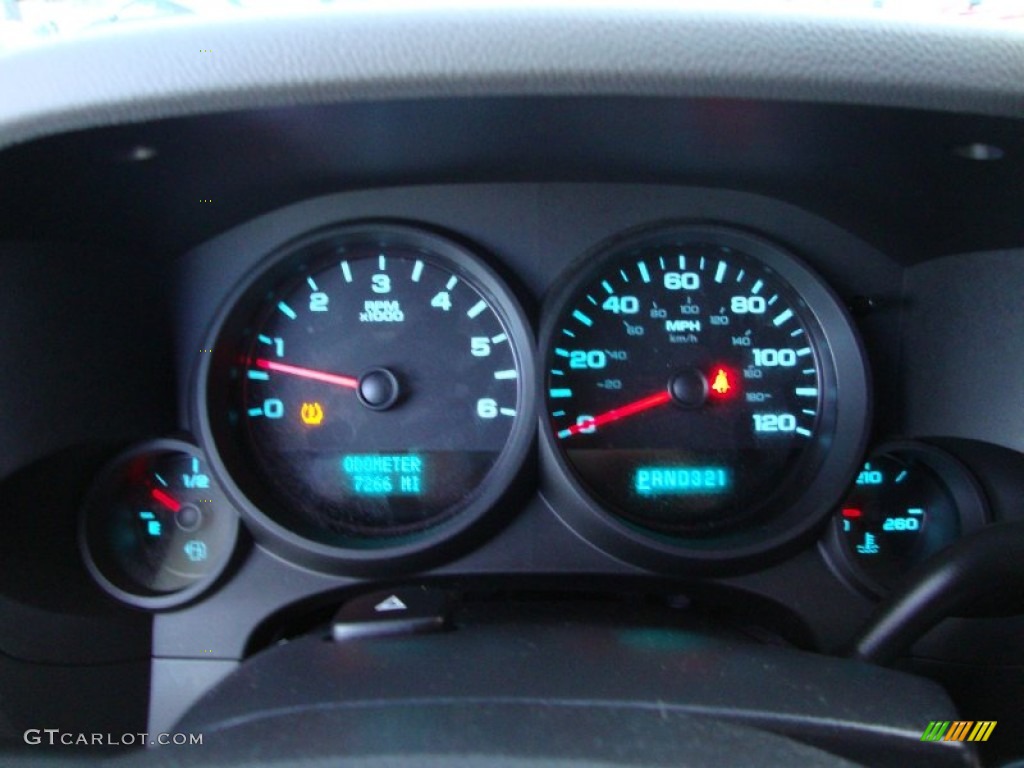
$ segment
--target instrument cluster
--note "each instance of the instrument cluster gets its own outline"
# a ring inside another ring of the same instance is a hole
[[[899,573],[985,520],[984,504],[952,460],[915,443],[878,448],[864,464],[872,423],[872,388],[867,355],[851,313],[827,282],[790,245],[747,227],[688,220],[653,221],[615,233],[566,260],[537,312],[498,258],[458,231],[395,219],[342,219],[301,232],[259,255],[220,301],[189,383],[189,441],[161,440],[135,447],[110,463],[83,507],[80,540],[90,570],[102,588],[126,603],[155,611],[193,601],[228,571],[241,525],[267,551],[314,572],[361,578],[426,571],[470,551],[515,517],[524,497],[539,493],[561,523],[604,554],[644,570],[690,576],[729,575],[779,560],[818,538],[829,565],[858,590],[879,596]]]

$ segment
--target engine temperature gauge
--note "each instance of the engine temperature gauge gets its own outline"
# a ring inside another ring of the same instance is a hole
[[[858,475],[855,485],[837,510],[830,535],[829,548],[837,565],[862,588],[875,595],[883,594],[901,575],[962,535],[983,525],[985,521],[985,504],[973,478],[962,465],[947,453],[928,445],[906,442],[881,446],[873,452]]]
[[[102,588],[124,602],[144,608],[165,608],[185,602],[207,587],[219,574],[230,556],[237,534],[237,517],[208,473],[203,456],[194,446],[176,440],[163,440],[141,446],[115,459],[98,478],[83,508],[80,539],[87,567]]]

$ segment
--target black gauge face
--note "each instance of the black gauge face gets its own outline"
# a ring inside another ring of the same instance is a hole
[[[820,323],[802,296],[779,270],[790,258],[761,243],[708,231],[682,229],[612,248],[597,255],[566,292],[546,332],[545,383],[547,426],[556,449],[592,499],[631,523],[670,534],[698,535],[727,529],[797,499],[822,463],[836,426],[835,373]]]
[[[206,585],[220,571],[231,553],[237,531],[237,517],[209,473],[205,460],[192,446],[174,441],[159,441],[118,458],[100,476],[83,509],[82,543],[90,569],[101,585],[121,600],[145,607],[167,607],[179,603]]]
[[[835,515],[832,537],[846,571],[865,589],[874,594],[881,594],[910,569],[955,540],[966,530],[974,530],[984,522],[984,506],[971,478],[958,462],[937,449],[925,445],[907,444],[875,450],[858,475],[854,487],[844,499]]]
[[[229,472],[261,514],[306,539],[334,546],[387,546],[382,539],[424,530],[479,502],[484,489],[506,485],[528,439],[522,427],[524,367],[521,352],[525,330],[513,300],[474,257],[446,241],[411,230],[391,228],[383,231],[358,229],[320,236],[295,248],[248,290],[218,338],[207,392],[219,450]]]

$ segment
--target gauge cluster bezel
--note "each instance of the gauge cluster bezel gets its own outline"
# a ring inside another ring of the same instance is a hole
[[[363,576],[392,574],[426,568],[455,556],[508,521],[503,502],[523,491],[533,449],[537,405],[531,388],[535,377],[532,329],[515,291],[489,264],[479,248],[460,236],[413,222],[382,218],[335,222],[303,233],[277,246],[242,278],[229,294],[206,334],[205,347],[213,352],[201,357],[195,373],[194,419],[200,444],[209,452],[212,468],[259,542],[291,562],[326,572]],[[224,375],[237,351],[234,342],[263,292],[304,268],[308,249],[322,242],[337,239],[366,240],[421,250],[471,283],[495,311],[508,333],[519,373],[517,413],[504,448],[483,482],[446,518],[419,531],[398,536],[382,536],[334,546],[301,535],[267,511],[279,503],[251,467],[227,431],[224,419]]]
[[[308,200],[249,221],[188,253],[179,284],[200,311],[180,318],[187,331],[182,358],[193,371],[180,390],[188,418],[180,425],[196,434],[203,447],[213,445],[203,426],[202,388],[215,328],[250,283],[291,245],[328,228],[367,223],[409,226],[450,239],[482,255],[522,303],[529,306],[566,276],[565,266],[607,240],[665,225],[706,225],[759,237],[807,257],[810,271],[848,295],[886,295],[900,269],[883,255],[836,226],[778,201],[723,190],[619,185],[531,185],[486,184],[390,189],[337,194]],[[782,535],[769,556],[730,545],[737,557],[703,559],[680,547],[677,539],[660,540],[641,530],[629,530],[623,551],[621,535],[609,545],[606,523],[589,531],[570,523],[551,486],[561,482],[561,493],[573,504],[571,486],[554,465],[534,427],[532,452],[500,501],[473,526],[441,525],[413,545],[391,549],[342,550],[314,545],[285,531],[269,529],[238,502],[244,523],[259,544],[288,564],[341,578],[368,578],[415,573],[543,570],[552,550],[547,542],[556,528],[565,553],[555,567],[608,573],[629,572],[691,575],[742,574],[797,550],[811,537]],[[540,378],[535,371],[530,385],[534,404],[543,403]],[[711,215],[682,219],[677,214],[687,211]],[[883,315],[868,318],[868,328],[882,321]],[[489,217],[476,217],[482,207],[493,212]],[[538,527],[537,514],[551,519]],[[867,429],[868,415],[856,430]],[[186,351],[194,344],[202,355]],[[536,346],[530,360],[540,360]],[[572,541],[584,549],[565,548]],[[218,457],[211,451],[215,473]]]
[[[514,293],[460,236],[405,221],[370,219],[324,225],[282,243],[254,266],[226,297],[203,342],[213,353],[201,358],[195,376],[194,418],[200,442],[210,454],[212,467],[259,541],[288,560],[315,569],[342,574],[373,575],[423,569],[453,557],[484,537],[487,519],[496,527],[495,507],[511,494],[528,492],[523,475],[534,438],[522,416],[529,413],[539,425],[541,492],[559,519],[601,551],[646,569],[691,574],[741,572],[794,549],[820,524],[859,465],[871,421],[870,378],[861,342],[846,311],[827,284],[788,250],[754,232],[712,221],[662,221],[631,228],[593,246],[572,263],[563,274],[589,273],[604,255],[675,233],[708,238],[758,259],[788,285],[812,322],[808,328],[819,351],[820,385],[836,399],[819,418],[832,445],[819,450],[818,463],[805,471],[806,489],[798,498],[745,525],[707,536],[686,536],[661,533],[637,526],[609,512],[586,490],[553,444],[549,430],[536,415],[546,398],[535,366],[550,342],[558,310],[579,282],[573,278],[554,282],[562,287],[548,295],[543,311],[539,348],[534,347],[529,323]],[[519,417],[498,471],[494,471],[477,497],[449,518],[412,535],[338,546],[310,540],[263,510],[275,504],[211,416],[211,370],[227,365],[223,355],[234,353],[222,340],[237,333],[257,295],[301,267],[303,249],[335,234],[378,235],[384,232],[402,242],[430,249],[473,278],[490,303],[497,307],[518,344],[521,377]]]
[[[273,260],[268,254],[336,222],[402,222],[472,245],[514,290],[527,307],[566,277],[566,264],[603,242],[654,225],[680,223],[679,213],[695,213],[685,224],[710,224],[757,236],[803,258],[809,269],[847,302],[864,295],[856,320],[877,377],[873,393],[880,398],[873,430],[879,434],[898,434],[901,415],[899,337],[891,331],[903,314],[901,266],[840,227],[776,200],[726,190],[625,185],[530,185],[487,184],[365,190],[310,199],[250,220],[185,254],[175,272],[175,332],[180,408],[176,429],[198,434],[199,367],[209,362],[210,318],[221,316],[243,282]],[[289,613],[333,598],[367,578],[375,581],[447,579],[478,585],[511,584],[546,589],[670,589],[707,604],[732,604],[733,597],[765,599],[766,606],[785,607],[826,645],[839,643],[871,606],[871,600],[849,585],[822,556],[811,533],[782,543],[777,549],[726,562],[697,562],[674,541],[661,542],[642,531],[628,531],[634,541],[607,540],[607,519],[592,534],[567,521],[565,509],[552,491],[552,462],[542,441],[513,482],[509,495],[453,542],[444,541],[403,561],[375,561],[371,551],[365,565],[340,562],[336,551],[320,559],[300,544],[292,549],[260,536],[257,527],[242,513],[243,532],[253,533],[258,546],[236,547],[236,562],[211,590],[170,611],[156,612],[153,641],[154,655],[200,660],[212,647],[232,658],[244,656],[250,636],[272,612]],[[555,473],[563,495],[572,491],[561,474]],[[815,583],[815,590],[801,591],[805,583]]]

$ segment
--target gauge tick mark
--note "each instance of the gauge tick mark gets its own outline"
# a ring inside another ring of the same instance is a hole
[[[585,314],[579,310],[574,310],[573,317],[585,326],[590,327],[593,325],[593,320]]]
[[[782,325],[790,319],[793,315],[792,310],[786,309],[772,320],[773,324],[778,327]]]

